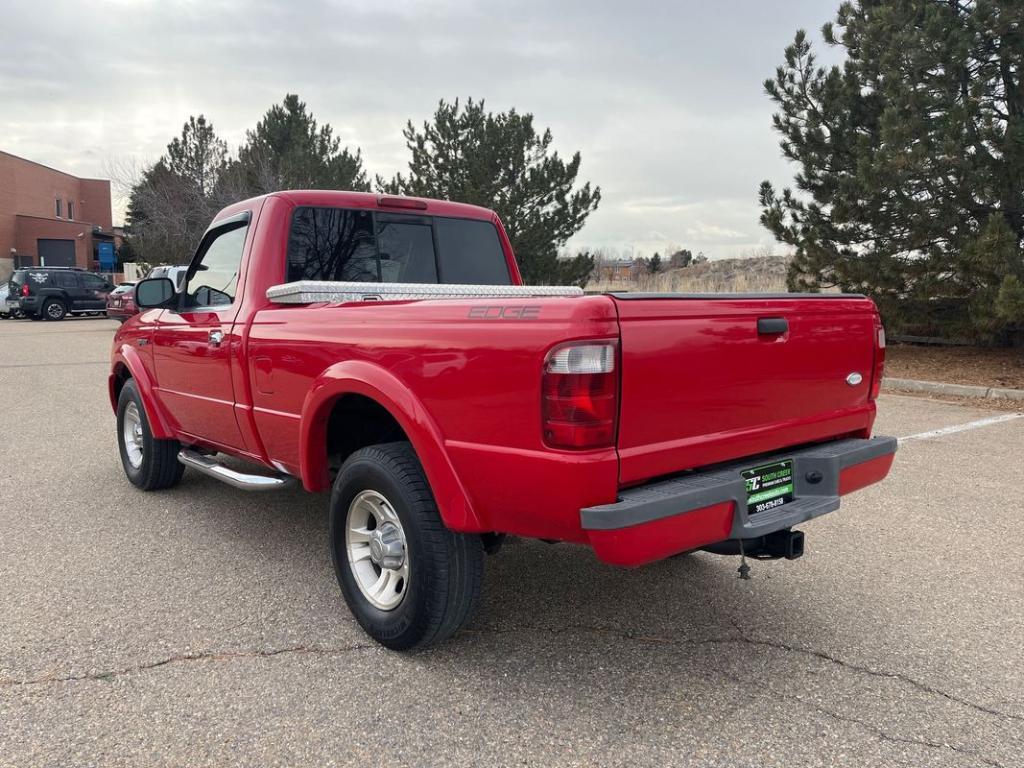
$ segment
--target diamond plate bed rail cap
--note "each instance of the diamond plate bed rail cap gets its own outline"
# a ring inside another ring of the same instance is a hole
[[[273,286],[266,291],[267,298],[274,303],[295,304],[412,300],[429,299],[500,298],[574,297],[583,296],[583,289],[573,286],[506,286],[455,284],[387,283],[324,281],[310,281],[304,280]]]

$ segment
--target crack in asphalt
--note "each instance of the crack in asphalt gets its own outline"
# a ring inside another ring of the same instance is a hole
[[[873,668],[847,661],[818,650],[796,646],[772,640],[752,638],[737,624],[733,622],[742,642],[747,644],[772,648],[787,652],[808,655],[863,674],[886,679],[898,680],[926,693],[942,697],[948,700],[981,713],[1013,720],[1024,721],[1024,716],[999,710],[967,700],[917,680],[903,673],[882,671]]]
[[[794,646],[776,641],[762,640],[751,638],[736,621],[731,621],[742,643],[786,652],[803,654],[832,663],[842,668],[875,677],[900,681],[931,695],[935,695],[985,714],[1012,719],[1023,719],[1019,716],[995,710],[960,698],[916,680],[902,673],[883,672],[861,665],[848,662],[821,651]],[[806,701],[801,696],[785,693],[769,687],[772,693],[788,700],[796,702],[805,708],[838,721],[855,724],[872,733],[882,741],[922,746],[937,749],[946,749],[975,758],[995,768],[1004,768],[1003,764],[975,750],[965,746],[933,741],[928,739],[899,736],[865,720],[829,710],[815,703]]]
[[[808,656],[860,674],[901,682],[927,694],[940,697],[980,713],[1012,720],[1024,720],[1022,716],[998,710],[966,700],[897,672],[886,672],[846,661],[819,650],[795,646],[777,641],[753,638],[746,634],[740,625],[732,621],[737,634],[716,637],[684,638],[637,634],[616,628],[581,625],[569,625],[562,627],[519,626],[507,628],[493,627],[475,627],[464,630],[465,634],[497,635],[527,632],[547,632],[551,634],[577,633],[608,636],[632,642],[672,646],[699,646],[741,644]],[[268,658],[291,655],[337,656],[358,651],[380,648],[376,643],[361,643],[336,648],[302,645],[268,649],[211,651],[178,654],[154,661],[107,671],[63,676],[50,675],[26,679],[0,678],[0,687],[30,686],[89,681],[107,681],[122,676],[150,671],[177,664],[207,661]],[[871,722],[830,710],[799,696],[764,685],[762,690],[829,718],[859,726],[883,741],[950,751],[979,760],[994,768],[1005,768],[1004,764],[969,747],[925,739],[894,734]],[[738,676],[719,670],[720,674],[742,686],[748,682]]]
[[[149,671],[176,664],[206,661],[222,661],[240,659],[270,658],[285,655],[307,655],[334,656],[361,650],[379,648],[376,643],[364,643],[334,648],[326,648],[314,646],[298,645],[274,649],[212,651],[178,654],[151,662],[106,671],[63,676],[50,675],[25,679],[18,679],[6,677],[0,678],[0,687],[10,687],[91,681],[107,681],[125,675]]]
[[[84,366],[109,365],[109,361],[82,361],[78,362],[63,362],[41,363],[11,364],[4,364],[0,365],[0,369],[17,369],[62,366],[60,367],[75,366]]]
[[[1017,715],[996,710],[965,700],[917,681],[901,673],[888,673],[848,662],[820,651],[798,647],[772,641],[754,639],[747,636],[739,625],[733,622],[737,636],[697,638],[676,638],[636,634],[612,628],[571,625],[564,627],[477,628],[465,631],[483,634],[501,634],[522,631],[548,631],[554,634],[573,632],[611,636],[628,641],[663,645],[692,646],[732,644],[745,644],[809,656],[832,663],[842,668],[880,678],[900,681],[931,695],[936,695],[981,713],[1016,720],[1024,719]],[[994,768],[1005,768],[1004,764],[980,752],[965,746],[894,734],[870,722],[824,708],[799,696],[763,686],[763,690],[832,719],[857,725],[884,741],[948,750],[977,759]],[[720,670],[718,672],[738,684],[747,686],[750,681]]]
[[[933,741],[926,739],[901,736],[893,734],[878,726],[864,720],[835,712],[804,700],[797,696],[780,692],[769,688],[772,693],[780,697],[797,703],[805,708],[840,722],[845,722],[857,725],[871,733],[881,740],[894,743],[922,746],[937,749],[945,749],[980,760],[986,764],[998,768],[1006,768],[1003,764],[973,749],[960,745]]]
[[[676,645],[702,645],[743,644],[769,648],[785,652],[810,656],[846,669],[879,678],[900,681],[925,693],[938,696],[981,713],[1011,720],[1024,721],[1024,716],[995,709],[957,696],[917,680],[903,673],[882,671],[866,666],[847,661],[822,651],[792,645],[772,640],[752,638],[733,622],[737,635],[705,638],[677,638],[635,634],[631,632],[612,628],[572,625],[561,628],[527,627],[523,626],[509,629],[491,628],[477,628],[464,630],[470,632],[498,634],[525,631],[574,632],[613,635],[623,639],[655,644]]]

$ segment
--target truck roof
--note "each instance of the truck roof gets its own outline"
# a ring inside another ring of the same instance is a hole
[[[405,210],[418,211],[426,215],[435,215],[486,220],[494,219],[495,213],[489,209],[473,205],[441,200],[400,196],[366,192],[326,190],[289,190],[271,193],[267,196],[282,198],[297,206],[362,208],[377,210]],[[417,203],[425,205],[421,208]]]

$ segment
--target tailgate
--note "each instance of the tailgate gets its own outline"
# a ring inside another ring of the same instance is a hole
[[[864,297],[839,295],[751,296],[682,296],[613,294],[620,320],[622,371],[619,429],[620,483],[633,484],[653,477],[843,435],[869,435],[875,409],[869,399],[877,318],[874,303]]]

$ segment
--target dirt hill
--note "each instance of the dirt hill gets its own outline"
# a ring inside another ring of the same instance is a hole
[[[656,274],[642,273],[630,280],[592,282],[585,287],[588,292],[626,291],[700,293],[786,292],[786,275],[789,259],[784,256],[761,256],[759,257],[721,259],[677,269],[672,269]]]

